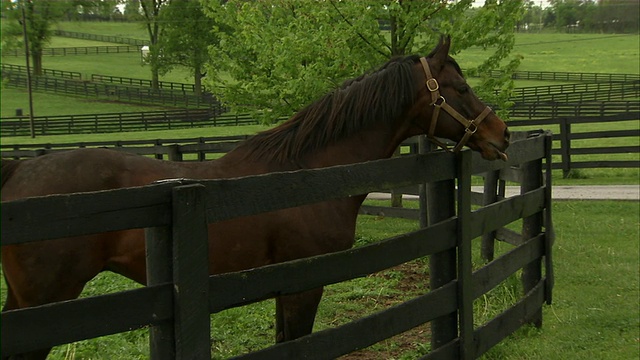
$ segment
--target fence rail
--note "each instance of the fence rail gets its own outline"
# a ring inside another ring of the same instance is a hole
[[[525,80],[554,81],[567,81],[590,82],[635,82],[640,81],[640,74],[625,74],[603,73],[587,73],[565,72],[537,71],[515,71],[511,77],[512,79]],[[495,78],[504,76],[504,72],[500,70],[490,70],[489,75],[490,76]],[[478,76],[478,74],[470,73],[469,76]]]
[[[555,103],[551,102],[543,103],[517,103],[509,109],[509,116],[513,119],[523,120],[548,119],[564,117],[576,118],[579,117],[603,117],[620,114],[629,113],[636,113],[640,111],[640,101],[592,101],[581,103]]]
[[[165,130],[211,126],[248,125],[258,124],[254,118],[246,114],[239,114],[219,115],[215,112],[208,109],[197,109],[187,110],[122,113],[90,114],[64,116],[34,116],[34,126],[36,135],[51,135],[93,133],[105,133],[134,131]],[[13,136],[30,136],[29,117],[7,117],[0,121],[0,133],[2,137]]]
[[[219,114],[227,111],[216,98],[209,94],[197,96],[192,93],[175,90],[144,88],[140,87],[64,79],[52,77],[34,77],[31,82],[33,90],[80,96],[89,97],[130,103],[149,104],[159,104],[164,106],[181,107],[198,107],[211,109]],[[10,87],[25,88],[27,84],[27,75],[19,72],[2,71],[2,76],[5,81],[4,85]]]
[[[477,358],[525,323],[541,324],[541,308],[545,301],[550,304],[553,284],[551,219],[547,216],[543,230],[542,216],[550,213],[550,181],[542,182],[542,162],[549,163],[550,136],[542,135],[514,143],[509,163],[484,162],[478,154],[465,151],[458,156],[447,153],[421,155],[329,168],[212,181],[168,183],[102,192],[43,197],[2,203],[1,242],[5,245],[135,228],[173,228],[167,233],[174,252],[170,257],[149,259],[150,267],[173,260],[173,281],[140,289],[1,313],[2,356],[140,328],[148,325],[169,328],[167,341],[154,343],[152,354],[175,354],[176,358],[210,357],[209,314],[281,294],[290,294],[367,275],[421,257],[431,255],[433,264],[451,260],[452,267],[431,267],[431,292],[350,323],[245,355],[243,359],[266,358],[333,358],[373,344],[432,320],[432,351],[424,358],[469,359]],[[327,255],[239,272],[206,277],[191,271],[204,268],[203,257],[185,259],[184,255],[206,247],[208,242],[206,222],[213,222],[378,190],[392,184],[398,186],[424,182],[436,184],[429,203],[420,202],[436,214],[446,213],[447,220],[429,222],[424,217],[422,229],[371,245]],[[492,172],[518,164],[528,164],[521,194],[471,211],[471,174]],[[474,326],[473,301],[522,268],[524,293],[515,305],[483,325]],[[524,218],[519,246],[474,272],[471,260],[472,239],[503,227],[520,218]],[[190,213],[206,220],[198,227],[179,213],[188,198],[192,207]],[[257,186],[279,193],[277,197],[254,198],[252,191]],[[181,234],[191,241],[179,241],[170,234]],[[291,282],[288,277],[294,270],[299,281]],[[157,246],[152,237],[147,239],[147,247]],[[185,261],[203,265],[184,267]],[[432,281],[436,279],[449,279],[439,285]],[[205,293],[206,301],[196,301]],[[449,219],[449,210],[457,208]],[[291,183],[301,184],[293,190]]]
[[[91,81],[98,82],[132,85],[142,87],[152,87],[152,81],[148,79],[131,78],[125,77],[113,76],[97,74],[91,74]],[[178,90],[185,92],[195,92],[195,85],[192,84],[160,81],[158,83],[159,88],[163,89]]]
[[[150,45],[149,40],[145,40],[116,36],[112,36],[95,34],[75,32],[59,30],[55,30],[54,35],[56,36],[72,38],[90,40],[104,42],[124,44],[137,46],[141,46]]]
[[[527,104],[547,102],[564,103],[579,103],[591,101],[603,101],[620,100],[640,98],[640,81],[635,82],[620,82],[606,83],[602,82],[579,84],[568,84],[519,88],[515,89],[509,99],[517,104]]]
[[[43,75],[47,76],[64,78],[69,79],[74,79],[79,80],[82,78],[82,74],[79,72],[70,71],[66,71],[54,69],[42,68]],[[17,72],[26,74],[27,72],[26,66],[10,64],[6,64],[2,63],[1,66],[1,71],[13,72]]]
[[[109,46],[97,46],[75,47],[44,48],[42,55],[45,56],[57,56],[80,55],[108,54],[131,53],[138,53],[141,51],[139,46],[125,45],[113,45]],[[12,50],[2,49],[2,56],[12,56],[16,57],[25,55],[24,49],[10,49]]]
[[[597,115],[591,116],[577,116],[530,120],[516,120],[507,122],[510,128],[515,129],[526,127],[557,127],[559,131],[553,134],[554,146],[552,153],[561,157],[559,162],[554,162],[553,169],[562,169],[564,177],[569,176],[572,170],[590,168],[640,168],[640,160],[613,160],[610,155],[624,155],[640,153],[640,146],[634,145],[619,146],[617,139],[640,139],[640,128],[620,130],[575,131],[574,125],[593,123],[600,123],[640,121],[640,109],[611,115],[599,115],[602,109],[596,108]],[[245,139],[247,135],[239,137],[207,137],[180,139],[159,139],[148,141],[136,141],[90,142],[59,144],[40,144],[24,145],[0,144],[1,157],[12,158],[31,157],[81,147],[111,147],[143,155],[152,155],[159,159],[165,159],[181,161],[188,158],[192,159],[194,154],[199,161],[207,159],[207,155],[226,152],[232,149],[238,141]],[[145,126],[149,129],[176,128],[183,124],[209,126],[249,124],[256,123],[248,114],[215,117],[207,120],[184,119],[179,121],[181,115],[168,112],[158,112],[154,121],[147,115],[147,122],[136,121],[139,114],[133,113],[121,118],[122,114],[104,114],[100,120],[89,115],[83,120],[77,118],[74,127],[82,128],[82,123],[88,131],[94,131],[96,127],[111,132],[114,128],[131,129]],[[25,119],[21,117],[21,122],[12,127],[11,121],[3,120],[0,124],[2,133],[20,130],[25,137],[29,134]],[[575,140],[594,140],[603,138],[610,139],[607,146],[595,146],[582,142],[580,146],[576,146]],[[404,145],[411,147],[413,154],[417,152],[417,139],[407,141]],[[595,159],[586,160],[575,158],[582,155],[596,155]],[[62,123],[60,131],[68,131],[70,124],[66,120]],[[50,131],[56,128],[50,118]],[[203,116],[207,114],[194,112],[193,116]],[[124,125],[131,120],[135,125]],[[43,131],[38,125],[38,132]]]

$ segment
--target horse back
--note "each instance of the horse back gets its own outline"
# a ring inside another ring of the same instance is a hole
[[[21,161],[19,160],[15,160],[11,159],[1,158],[0,160],[1,168],[1,172],[0,176],[1,180],[1,185],[0,187],[4,187],[5,183],[9,180],[19,165]]]
[[[90,149],[86,148],[54,153],[23,160],[12,160],[2,159],[2,200],[7,201],[30,197],[83,192],[88,192],[146,185],[162,178],[181,177],[189,177],[180,171],[182,165],[167,161],[162,161],[119,151],[104,149]]]

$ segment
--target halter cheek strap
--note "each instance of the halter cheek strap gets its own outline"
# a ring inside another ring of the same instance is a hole
[[[431,103],[434,107],[431,120],[428,131],[427,136],[430,141],[447,151],[454,152],[459,152],[469,139],[477,130],[479,125],[488,115],[492,110],[487,106],[474,120],[468,120],[446,102],[445,98],[440,95],[438,82],[433,76],[425,57],[420,59],[426,77],[425,84],[431,95]],[[448,113],[452,117],[464,126],[465,132],[461,140],[455,146],[452,151],[446,145],[437,139],[434,134],[437,122],[439,118],[441,109]]]

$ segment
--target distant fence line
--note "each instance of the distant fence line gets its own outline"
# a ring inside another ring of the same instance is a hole
[[[560,81],[594,82],[635,82],[640,81],[640,74],[626,74],[604,73],[588,73],[566,72],[538,71],[515,71],[510,78],[520,80]],[[504,75],[504,71],[498,70],[490,70],[488,76],[495,78],[500,77]],[[466,76],[473,77],[478,77],[481,75],[479,74],[471,72]]]
[[[555,102],[576,103],[587,101],[606,101],[632,99],[640,98],[640,77],[636,75],[622,74],[617,74],[628,81],[596,82],[529,87],[515,88],[509,100],[519,105],[526,103]],[[151,80],[98,74],[91,74],[91,83],[119,85],[128,85],[127,89],[135,88],[151,88]],[[3,77],[15,77],[19,78],[10,85],[26,87],[26,67],[17,65],[8,65],[2,64]],[[195,89],[194,84],[160,81],[158,90],[180,91],[183,96],[192,96]],[[48,69],[43,69],[45,75],[53,77],[61,77],[67,79],[81,79],[80,73]],[[68,90],[69,86],[62,84],[55,84],[53,91],[60,91],[66,93],[76,93],[76,95],[89,96],[84,89],[80,90]],[[182,100],[167,99],[165,94],[161,94],[161,98],[151,102],[170,103]],[[572,73],[577,76],[597,75],[599,74],[588,74]],[[614,74],[605,74],[604,78],[611,78]],[[129,99],[132,95],[127,95],[120,101]],[[189,106],[193,105],[193,99],[185,99],[192,102]],[[52,91],[45,86],[44,91]],[[77,88],[74,83],[71,88]],[[127,90],[128,93],[135,90]],[[565,75],[570,73],[560,73]]]
[[[640,97],[640,81],[632,82],[602,82],[543,86],[516,88],[511,95],[509,100],[519,104],[547,102],[581,103],[588,101],[600,101],[621,100]]]
[[[157,89],[94,82],[43,76],[32,78],[32,88],[36,91],[42,91],[103,99],[130,103],[147,104],[156,104],[175,107],[198,107],[211,109],[219,114],[227,110],[216,98],[209,94],[198,96],[191,92],[177,90]],[[28,85],[26,73],[18,72],[12,72],[3,70],[2,75],[6,87],[24,88]]]
[[[132,78],[115,76],[96,74],[91,74],[91,81],[95,82],[110,83],[129,85],[143,87],[152,87],[152,81],[148,79]],[[194,84],[163,81],[158,81],[158,88],[163,89],[177,90],[185,92],[195,92],[195,86]]]
[[[247,125],[259,123],[252,116],[245,114],[222,115],[208,109],[187,109],[183,110],[146,112],[95,114],[68,115],[50,116],[34,116],[34,124],[36,136],[120,132],[134,131],[165,130],[210,126]],[[0,122],[0,133],[1,137],[16,136],[30,136],[29,118],[25,116],[4,118]]]
[[[640,101],[590,101],[592,102],[576,103],[572,102],[568,103],[557,103],[553,102],[535,103],[517,103],[509,109],[509,117],[515,120],[526,119],[530,120],[537,119],[547,120],[564,117],[570,118],[589,117],[602,117],[619,114],[630,113],[635,114],[640,111]]]
[[[571,125],[589,123],[604,123],[612,121],[638,121],[640,117],[640,109],[634,112],[622,113],[603,116],[562,117],[549,119],[525,120],[510,121],[506,123],[512,128],[539,126],[544,127],[559,126],[559,133],[553,134],[554,146],[552,154],[560,156],[560,161],[553,164],[553,169],[561,169],[566,178],[573,169],[598,168],[640,168],[640,160],[612,160],[610,155],[640,153],[640,149],[637,145],[625,146],[616,145],[616,139],[640,137],[640,129],[620,130],[609,130],[582,132],[574,132]],[[238,142],[247,138],[248,136],[238,137],[217,137],[178,139],[166,139],[104,142],[91,142],[56,144],[40,144],[22,145],[0,144],[0,150],[2,157],[18,158],[39,156],[49,153],[62,151],[80,147],[108,147],[143,155],[152,155],[158,159],[166,159],[176,161],[195,158],[201,161],[206,160],[208,154],[225,153],[232,149]],[[573,141],[578,140],[599,139],[604,138],[611,139],[610,145],[595,147],[588,144],[577,148]],[[603,155],[595,160],[584,161],[575,159],[575,155]],[[407,141],[402,145],[411,147],[411,153],[417,153],[416,139]],[[219,124],[224,117],[219,117]]]
[[[62,78],[80,80],[82,79],[82,75],[80,72],[43,68],[43,75],[48,76]],[[26,74],[26,66],[10,64],[6,64],[2,63],[1,68],[2,72],[15,72],[22,73]]]
[[[99,133],[129,131],[137,131],[155,129],[173,129],[191,127],[257,124],[258,120],[247,114],[223,115],[219,112],[208,109],[184,109],[186,110],[96,114],[63,115],[49,116],[35,116],[36,135],[54,135],[88,133]],[[525,123],[521,120],[530,120],[543,121],[539,124],[550,124],[560,118],[603,118],[617,116],[628,118],[636,118],[640,110],[640,103],[636,101],[615,101],[610,102],[595,102],[578,104],[548,103],[518,104],[509,109],[510,117],[516,120],[511,121],[512,126]],[[4,137],[15,136],[26,136],[30,135],[28,116],[15,116],[0,119],[0,136]]]
[[[146,46],[150,45],[150,40],[145,40],[115,36],[100,35],[96,34],[84,33],[68,31],[60,30],[54,31],[54,36],[81,39],[104,42],[124,44],[130,45],[141,46]]]
[[[75,47],[67,47],[47,48],[43,49],[42,56],[56,56],[79,55],[109,54],[126,53],[137,53],[141,51],[139,46],[123,45],[112,45],[110,46],[97,46]],[[12,50],[3,49],[2,54],[4,56],[24,56],[25,54],[24,49],[10,49]]]

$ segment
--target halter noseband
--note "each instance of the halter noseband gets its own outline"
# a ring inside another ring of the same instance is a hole
[[[456,153],[459,152],[469,139],[477,130],[479,125],[493,109],[487,106],[474,120],[468,120],[452,107],[446,103],[445,98],[439,93],[439,85],[437,81],[433,76],[428,65],[426,58],[420,58],[420,59],[426,78],[425,84],[431,95],[432,101],[430,105],[434,106],[431,122],[428,131],[427,136],[430,141],[447,151]],[[436,124],[440,114],[440,109],[442,109],[465,127],[465,133],[462,138],[455,146],[452,151],[443,143],[437,139],[434,135]]]

